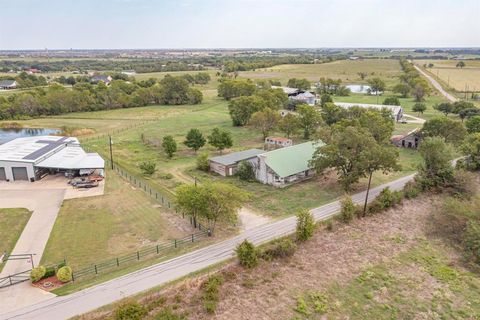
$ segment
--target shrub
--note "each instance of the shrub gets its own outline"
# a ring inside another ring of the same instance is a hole
[[[170,308],[165,308],[157,314],[155,315],[154,319],[157,320],[183,320],[187,319],[186,317],[182,315],[178,315],[174,313],[173,312]]]
[[[258,252],[256,248],[252,243],[247,240],[244,240],[236,249],[237,256],[241,265],[247,268],[252,268],[258,265]]]
[[[41,278],[47,278],[55,275],[56,272],[55,267],[51,266],[52,267],[46,267],[46,271],[44,276]]]
[[[197,157],[196,164],[197,169],[203,171],[208,172],[210,168],[209,163],[209,159],[208,161],[209,156],[207,152],[203,152]]]
[[[254,181],[255,179],[255,172],[253,166],[250,162],[246,161],[242,161],[238,166],[237,170],[237,174],[240,180],[249,181]]]
[[[356,209],[355,205],[352,200],[350,196],[345,196],[341,201],[341,205],[340,220],[345,223],[348,223],[352,221],[354,217]]]
[[[314,219],[312,215],[308,210],[304,209],[298,212],[297,215],[296,236],[297,240],[301,241],[305,241],[311,238],[313,235],[315,228],[315,223]]]
[[[421,190],[418,186],[414,181],[410,181],[406,183],[403,190],[403,194],[405,198],[410,199],[416,198],[419,194],[420,194]]]
[[[472,173],[465,170],[455,170],[454,175],[454,180],[452,184],[451,191],[453,195],[462,198],[468,198],[472,197],[475,193],[477,188],[475,181],[475,174]]]
[[[400,105],[400,100],[396,97],[388,97],[384,99],[383,104],[384,105],[398,105],[396,106]]]
[[[393,206],[401,202],[403,196],[401,192],[393,192],[387,187],[381,191],[374,201],[372,201],[368,207],[368,213],[372,214],[380,212]]]
[[[141,305],[137,302],[128,302],[119,306],[115,311],[115,319],[118,320],[142,320],[147,313],[147,310]]]
[[[68,282],[72,280],[72,271],[71,267],[67,266],[64,266],[59,269],[58,270],[56,275],[58,280],[64,283]]]
[[[144,161],[146,162],[142,162],[139,167],[144,175],[151,175],[155,173],[156,169],[156,165],[154,162],[150,161]]]
[[[263,257],[268,260],[275,258],[283,258],[291,256],[295,253],[296,248],[296,244],[289,238],[285,238],[273,242],[271,245],[264,250]]]
[[[170,173],[167,173],[163,174],[159,177],[162,179],[169,180],[173,178],[173,175]]]
[[[476,262],[476,263],[480,263],[480,223],[476,221],[469,221],[467,225],[464,241],[467,249],[470,253],[472,257]]]
[[[204,308],[207,313],[214,313],[216,309],[217,304],[219,300],[219,288],[224,280],[222,276],[218,275],[213,275],[208,278],[202,285],[204,305]]]
[[[40,280],[45,276],[46,272],[46,268],[43,266],[39,266],[34,268],[33,268],[30,273],[30,278],[32,282],[36,282]]]

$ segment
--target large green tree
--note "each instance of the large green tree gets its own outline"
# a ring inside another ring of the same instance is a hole
[[[211,134],[208,136],[208,140],[209,144],[213,146],[219,150],[221,152],[225,149],[231,147],[233,144],[233,140],[230,132],[225,130],[223,130],[217,127],[213,129]]]
[[[234,126],[242,126],[246,125],[250,121],[251,117],[254,113],[262,110],[266,108],[267,104],[264,99],[256,96],[243,96],[238,98],[231,101],[228,107],[231,118]]]
[[[465,163],[467,164],[467,168],[473,170],[480,170],[480,132],[469,134],[466,138],[460,149],[461,149],[462,153],[466,156]]]
[[[299,130],[300,126],[300,124],[298,116],[292,113],[287,113],[279,122],[279,130],[283,132],[287,138],[289,138]]]
[[[259,111],[253,114],[250,122],[253,127],[262,132],[263,139],[265,139],[270,133],[272,131],[277,127],[281,117],[278,112],[273,110],[269,108],[267,108],[262,111]]]
[[[378,103],[378,98],[379,94],[385,90],[386,86],[385,82],[381,79],[377,77],[373,77],[375,78],[372,78],[367,81],[369,85],[372,92],[374,92],[377,97],[377,105]]]
[[[418,179],[423,189],[442,188],[450,185],[454,179],[453,168],[451,163],[452,155],[452,149],[450,145],[446,143],[444,138],[437,136],[433,137],[427,137],[422,140],[418,150],[423,159],[423,160],[419,167]]]
[[[319,112],[312,106],[306,104],[302,104],[297,106],[297,110],[299,117],[299,124],[303,131],[303,139],[309,139],[312,134],[317,130],[321,123],[321,116]]]
[[[177,146],[176,142],[173,137],[174,136],[168,135],[163,138],[162,145],[163,148],[168,157],[168,158],[172,158],[174,154],[177,150]]]
[[[423,126],[421,131],[423,136],[428,137],[435,137],[433,136],[443,137],[447,143],[452,143],[456,144],[460,143],[464,138],[466,134],[466,129],[462,122],[445,117],[436,117],[425,122]]]
[[[465,124],[468,132],[471,133],[475,133],[480,132],[480,115],[476,115],[478,116],[474,116],[468,119]]]
[[[205,145],[206,141],[206,140],[200,130],[193,128],[194,129],[190,129],[186,136],[186,141],[185,139],[184,144],[188,147],[192,149],[196,152]]]

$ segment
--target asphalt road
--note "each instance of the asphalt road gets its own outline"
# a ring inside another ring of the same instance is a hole
[[[414,65],[414,66],[423,76],[427,78],[430,82],[442,95],[446,97],[449,101],[454,102],[458,100],[457,98],[453,96],[443,89],[443,87],[431,76],[425,72],[420,68],[418,66]]]
[[[166,283],[207,267],[224,261],[234,256],[235,247],[246,238],[257,245],[293,233],[296,226],[296,217],[290,217],[250,229],[235,237],[224,241],[149,267],[72,294],[60,297],[56,297],[16,311],[0,315],[0,319],[33,319],[40,320],[65,319],[88,312],[126,297]],[[339,201],[335,201],[326,205],[311,210],[316,220],[324,220],[337,213],[341,207]],[[394,190],[401,190],[406,182],[410,181],[414,174],[371,189],[370,194],[370,200],[377,196],[380,191],[387,186]],[[364,202],[365,191],[352,196],[354,202],[360,203]]]

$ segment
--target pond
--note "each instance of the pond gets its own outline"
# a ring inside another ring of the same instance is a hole
[[[351,84],[345,86],[353,93],[368,93],[370,89],[370,87],[369,85],[357,84]]]
[[[37,136],[44,135],[57,134],[62,131],[57,129],[41,128],[0,128],[0,144],[7,142],[16,138],[22,137]]]

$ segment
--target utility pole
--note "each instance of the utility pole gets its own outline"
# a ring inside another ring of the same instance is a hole
[[[113,157],[112,144],[112,139],[110,135],[109,136],[109,140],[110,156],[111,168],[113,171],[114,167]]]

